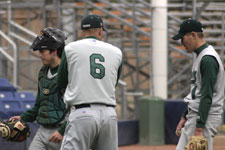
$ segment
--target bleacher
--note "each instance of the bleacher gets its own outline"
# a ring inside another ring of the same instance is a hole
[[[20,115],[28,109],[32,108],[35,102],[35,97],[33,93],[31,92],[22,92],[20,91],[11,84],[9,82],[6,78],[0,78],[0,120],[3,119],[7,119],[11,117],[11,116]],[[28,123],[29,126],[31,130],[31,134],[29,138],[23,142],[16,142],[18,143],[13,142],[9,142],[4,140],[0,137],[0,140],[1,150],[12,150],[16,149],[20,150],[24,150],[28,149],[29,146],[39,126],[37,123]]]
[[[7,79],[3,78],[0,78],[0,119],[6,119],[12,117],[10,116],[20,115],[28,109],[32,108],[35,102],[35,97],[33,93],[29,92],[21,92],[17,91],[17,89],[9,83]]]
[[[124,55],[124,59],[123,73],[120,79],[127,83],[127,90],[132,91],[141,91],[145,94],[149,94],[151,86],[152,67],[151,56],[151,42],[152,22],[151,17],[153,11],[150,1],[144,0],[135,1],[135,6],[131,1],[125,0],[101,0],[89,1],[75,0],[71,1],[65,0],[60,1],[61,6],[54,1],[46,3],[41,0],[33,2],[26,0],[23,2],[12,1],[12,14],[15,14],[12,20],[29,30],[38,34],[41,27],[46,26],[59,27],[69,35],[68,39],[76,40],[81,38],[79,30],[82,17],[88,13],[96,14],[101,16],[108,31],[104,40],[122,49]],[[187,73],[190,69],[191,59],[191,55],[186,53],[180,45],[179,41],[173,41],[169,38],[176,33],[179,28],[179,23],[184,19],[195,17],[199,19],[204,26],[207,42],[213,45],[219,53],[224,62],[224,10],[225,2],[203,1],[196,1],[196,5],[190,0],[185,1],[181,0],[168,0],[168,80],[168,98],[177,98],[184,97],[189,90],[185,88],[190,84],[187,80]],[[29,44],[33,39],[30,34],[26,35],[23,30],[15,28],[12,24],[13,30],[10,32],[12,37],[17,38],[17,44],[19,50],[18,70],[23,70],[18,75],[18,85],[24,89],[29,89],[36,90],[38,70],[42,65],[38,58],[29,51]],[[4,77],[8,76],[12,79],[9,69],[11,67],[6,67],[0,63],[6,71],[2,73]],[[6,23],[10,23],[5,16],[2,22],[2,31],[6,32],[7,27]],[[7,45],[2,44],[1,47],[6,47],[6,51],[8,50]],[[194,14],[194,6],[196,6],[196,13]],[[133,80],[136,75],[139,80]],[[42,9],[45,5],[46,9]],[[35,66],[36,69],[31,69]]]
[[[62,0],[58,9],[54,3],[46,3],[46,9],[41,9],[44,5],[39,6],[33,1],[29,2],[28,0],[20,4],[13,0],[12,13],[16,15],[11,19],[38,34],[43,22],[48,26],[56,27],[60,21],[67,20],[64,22],[60,22],[63,30],[68,32],[69,35],[79,39],[80,35],[78,30],[80,27],[80,21],[85,14],[90,13],[100,15],[104,20],[105,25],[108,32],[104,40],[123,49],[124,59],[123,73],[121,78],[127,85],[127,93],[140,91],[147,95],[150,91],[151,67],[151,16],[152,10],[150,2],[146,0],[137,0],[134,9],[132,2],[127,0],[114,0],[116,1],[102,0],[88,1],[76,0],[72,1]],[[176,33],[179,28],[179,23],[183,20],[194,16],[200,20],[204,26],[206,35],[206,39],[208,43],[213,45],[220,54],[223,61],[225,60],[224,53],[224,18],[225,2],[203,1],[196,1],[196,9],[198,13],[194,15],[193,10],[194,5],[191,0],[184,1],[182,0],[168,0],[168,80],[168,98],[175,99],[184,97],[189,90],[189,79],[188,81],[190,66],[191,68],[192,55],[185,52],[184,47],[180,45],[180,42],[173,41],[169,38]],[[20,92],[5,79],[0,79],[0,119],[4,118],[8,118],[13,115],[18,115],[33,106],[35,97],[32,93],[26,92]],[[36,90],[38,69],[32,69],[42,65],[38,58],[31,54],[27,47],[21,44],[22,42],[17,39],[19,44],[17,45],[20,53],[18,69],[23,70],[18,74],[19,86],[25,89],[29,89]],[[177,102],[172,100],[165,103],[165,140],[166,144],[176,144],[178,139],[175,133],[175,129],[185,105],[181,101]],[[138,140],[138,121],[119,121],[119,145],[135,144]],[[137,96],[121,95],[118,99],[118,106],[122,105],[122,99],[125,97],[128,104],[127,109],[126,119],[134,119],[134,115],[133,100],[139,97]],[[3,141],[0,144],[6,146],[3,148],[8,150],[18,148],[16,144],[10,145]],[[7,28],[3,25],[10,21],[3,20],[2,28]],[[24,32],[15,29],[15,33],[19,34]],[[37,124],[31,124],[30,127],[35,129]],[[66,27],[72,23],[72,29]],[[56,13],[63,13],[57,17]],[[29,144],[28,140],[24,145]],[[138,80],[134,79],[138,76]],[[32,141],[32,138],[27,139]]]

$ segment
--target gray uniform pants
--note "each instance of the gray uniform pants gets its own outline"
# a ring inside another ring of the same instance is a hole
[[[59,150],[61,145],[61,141],[60,143],[50,142],[49,141],[50,136],[58,129],[56,128],[46,128],[41,125],[40,126],[40,127],[37,132],[31,143],[30,148],[29,146],[29,150]]]
[[[62,143],[61,150],[90,150],[88,149],[97,150],[118,150],[118,136],[117,117],[115,109],[116,108],[104,106],[106,105],[91,104],[91,107],[88,107],[77,109],[74,107],[71,108],[71,110],[64,135],[63,141]]]
[[[186,145],[188,141],[188,137],[192,136],[194,133],[196,127],[197,113],[190,110],[187,116],[187,120],[181,134],[179,141],[177,145],[176,150],[184,150],[184,148]],[[207,121],[205,125],[205,128],[203,128],[203,133],[204,137],[206,137],[208,141],[208,150],[213,150],[213,138],[217,133],[219,125],[220,125],[222,116],[220,115],[208,115]]]

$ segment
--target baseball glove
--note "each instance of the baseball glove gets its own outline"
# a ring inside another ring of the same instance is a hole
[[[29,138],[30,133],[30,130],[27,124],[25,124],[27,123],[21,120],[17,120],[13,119],[11,120],[0,120],[0,136],[4,139],[8,141],[16,142],[20,142],[24,141],[28,136]]]
[[[185,150],[208,150],[208,146],[207,139],[205,137],[201,136],[191,136],[188,141],[188,144],[185,146]]]

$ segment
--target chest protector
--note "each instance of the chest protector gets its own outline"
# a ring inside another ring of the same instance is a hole
[[[55,76],[50,79],[47,76],[47,74],[49,67],[45,66],[43,66],[40,71],[39,74],[39,94],[40,108],[38,114],[37,120],[39,124],[44,125],[54,125],[58,123],[63,120],[66,112],[65,105],[62,98],[62,93],[58,86],[57,87],[56,80],[57,76]]]

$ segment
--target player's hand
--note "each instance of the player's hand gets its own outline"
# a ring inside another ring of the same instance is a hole
[[[194,134],[196,136],[203,136],[203,129],[201,128],[196,128]]]
[[[56,130],[51,136],[49,139],[49,142],[53,142],[58,143],[62,141],[63,137],[60,133]]]
[[[177,126],[176,131],[176,135],[179,136],[181,135],[181,129],[183,128],[186,121],[186,120],[183,116],[180,120],[180,121]]]
[[[12,117],[8,120],[16,119],[17,120],[21,120],[21,117],[19,116],[14,116]]]

